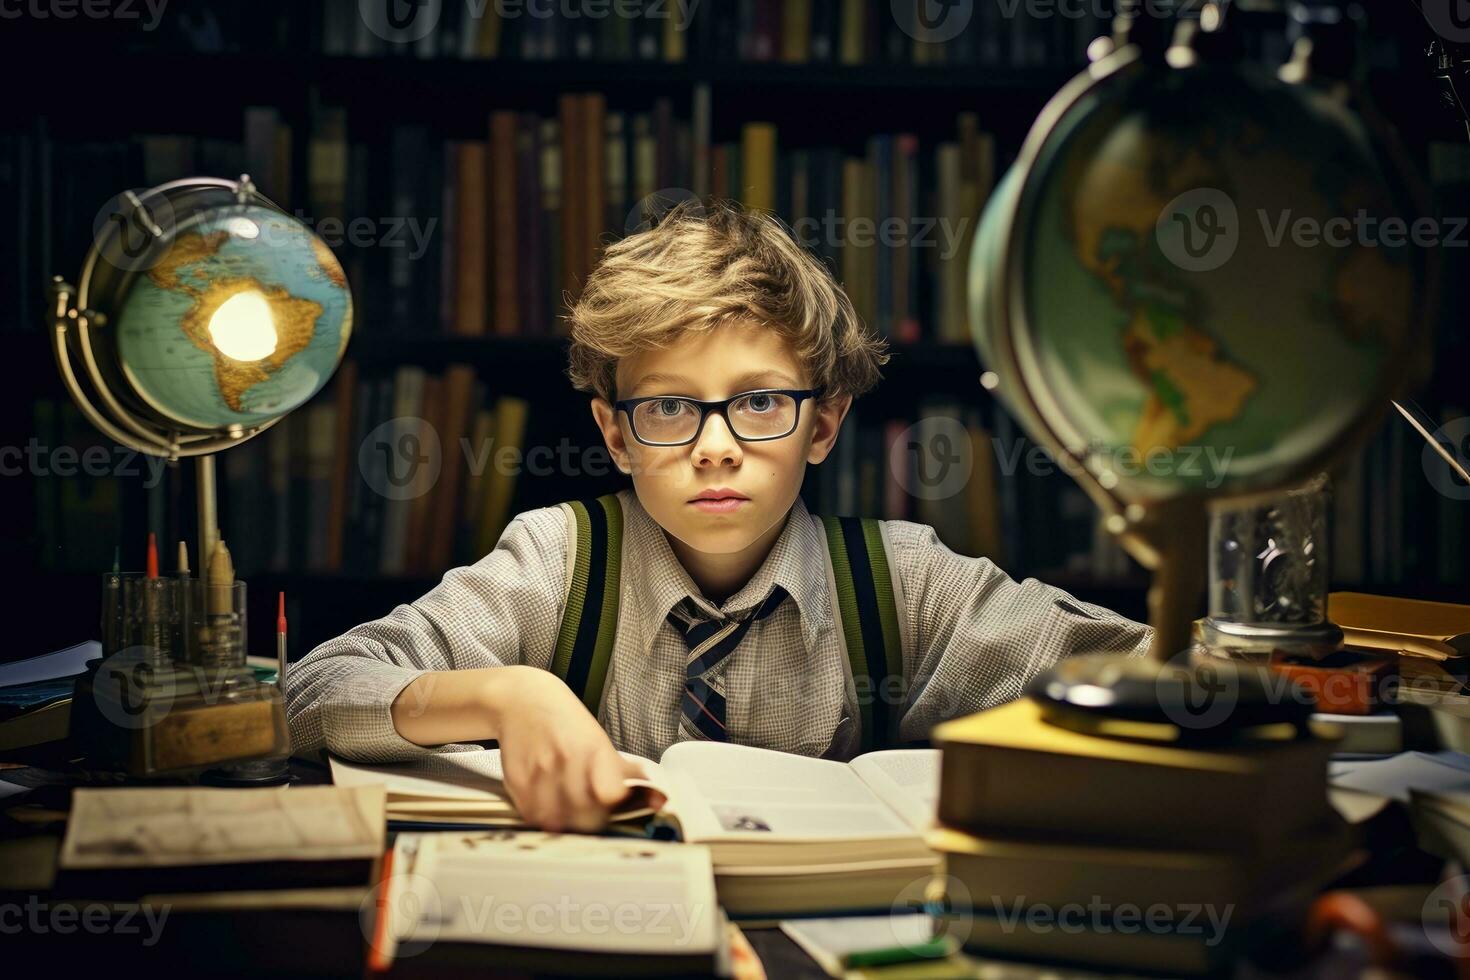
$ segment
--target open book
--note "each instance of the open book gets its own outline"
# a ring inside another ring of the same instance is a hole
[[[734,915],[766,915],[828,910],[887,910],[894,900],[935,867],[937,858],[922,836],[933,825],[938,789],[939,752],[928,748],[871,752],[845,763],[726,743],[687,741],[670,746],[656,762],[627,754],[644,767],[647,780],[630,780],[630,790],[655,790],[664,798],[655,813],[639,799],[612,816],[644,825],[650,817],[676,825],[682,841],[709,845],[722,903]],[[524,827],[503,789],[498,749],[438,754],[408,763],[368,765],[331,760],[333,779],[339,785],[385,785],[389,820],[467,823],[481,826]]]

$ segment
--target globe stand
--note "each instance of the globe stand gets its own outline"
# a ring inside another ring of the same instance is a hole
[[[85,417],[107,437],[132,450],[173,461],[188,456],[196,458],[197,553],[203,577],[220,542],[214,453],[239,444],[269,428],[290,410],[248,424],[188,425],[136,384],[121,356],[116,319],[136,285],[188,235],[196,249],[209,236],[228,236],[244,224],[263,234],[246,214],[290,216],[258,192],[247,174],[234,181],[203,177],[174,181],[140,193],[124,192],[98,218],[95,237],[76,287],[54,276],[49,292],[53,354],[65,387]],[[135,775],[210,771],[211,779],[250,785],[285,781],[290,743],[280,688],[260,683],[246,666],[243,642],[237,632],[223,647],[227,656],[195,652],[204,659],[192,663],[182,648],[173,652],[179,659],[162,668],[131,672],[127,704],[164,705],[156,719],[128,717],[121,725],[108,722],[109,699],[92,688],[102,671],[82,677],[76,697],[83,723],[74,726],[74,736],[87,755],[115,764]],[[251,357],[225,348],[216,329],[218,306],[203,341],[230,363],[248,363]],[[273,318],[258,316],[242,325],[238,317],[219,329],[269,330],[278,338]],[[319,263],[331,262],[330,278],[345,289],[345,280],[325,246],[309,236]],[[342,322],[338,359],[351,327],[350,293]],[[198,296],[215,280],[189,279]],[[208,696],[189,689],[190,676]],[[188,699],[188,712],[177,710],[180,697]]]

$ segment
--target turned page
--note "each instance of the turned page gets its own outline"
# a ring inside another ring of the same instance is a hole
[[[940,749],[897,749],[871,752],[854,758],[848,765],[876,795],[896,811],[917,831],[927,831],[934,825],[939,791]]]
[[[916,832],[845,763],[726,743],[687,741],[670,746],[660,759],[660,767],[677,787],[671,797],[672,809],[682,823],[687,840],[821,840],[913,838]]]

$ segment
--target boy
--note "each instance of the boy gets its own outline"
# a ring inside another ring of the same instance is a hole
[[[769,217],[728,207],[684,204],[653,228],[611,245],[571,313],[570,377],[576,388],[592,393],[592,411],[613,459],[634,485],[618,494],[623,510],[621,605],[598,718],[549,667],[569,586],[566,509],[555,506],[522,512],[510,522],[492,551],[472,565],[450,570],[431,592],[314,649],[288,674],[288,713],[297,754],[323,749],[364,762],[404,759],[453,743],[497,739],[509,793],[526,820],[550,830],[599,828],[637,770],[617,749],[656,759],[674,740],[709,738],[846,760],[858,749],[856,698],[833,615],[820,527],[799,496],[806,465],[821,463],[832,450],[852,399],[874,386],[888,357],[828,272]],[[924,739],[933,723],[1017,698],[1029,678],[1065,655],[1086,650],[1143,653],[1149,629],[1031,579],[1016,583],[986,559],[956,556],[927,525],[887,520],[882,527],[901,602],[903,682],[895,685],[902,741]]]

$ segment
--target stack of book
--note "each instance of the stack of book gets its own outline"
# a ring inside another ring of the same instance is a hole
[[[992,955],[1191,974],[1219,968],[1247,942],[1256,923],[1285,921],[1342,868],[1349,850],[1350,830],[1327,802],[1327,760],[1334,744],[1329,728],[1318,737],[1262,745],[1194,748],[1087,735],[1047,724],[1034,700],[1024,699],[937,726],[932,736],[942,753],[939,826],[927,839],[944,857],[949,930],[969,948]]]

